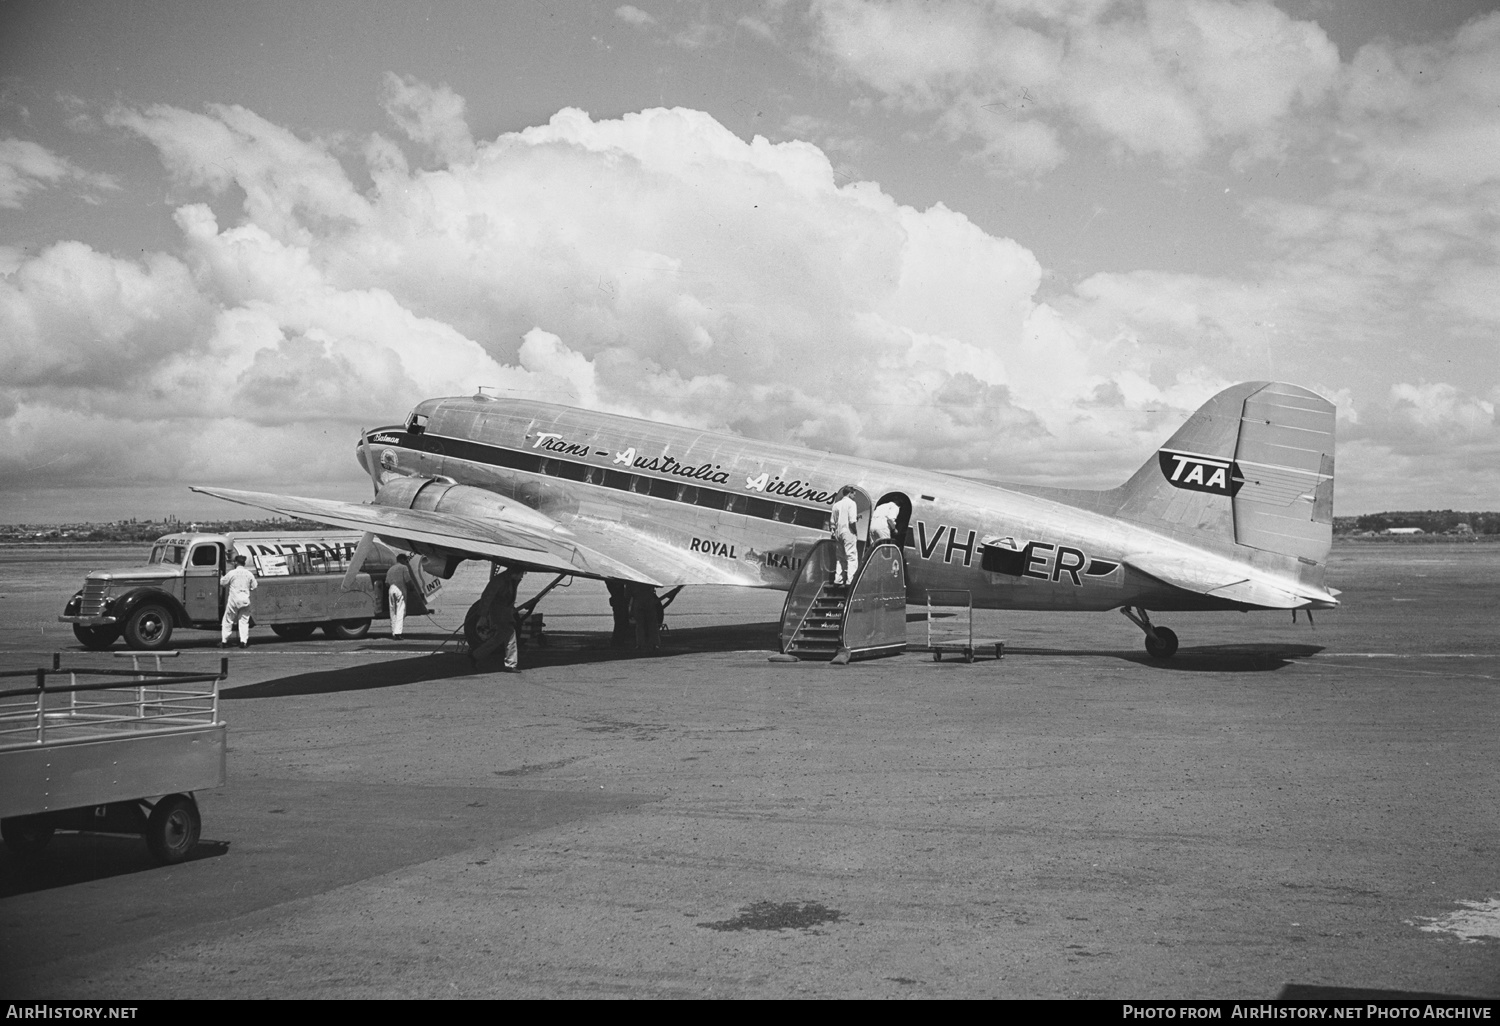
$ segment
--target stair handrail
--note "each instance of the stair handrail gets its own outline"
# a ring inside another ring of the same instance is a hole
[[[904,553],[894,541],[889,539],[871,545],[860,562],[848,586],[848,595],[839,624],[840,638],[842,639],[845,635],[850,607],[854,599],[857,586],[870,566],[874,563],[874,556],[879,549],[889,546],[895,550],[905,569]]]
[[[825,547],[831,551],[835,542],[830,538],[823,538],[815,543],[807,552],[802,565],[788,590],[779,622],[784,628],[793,598],[796,594],[804,573],[812,572],[814,567],[819,565],[818,555]],[[825,580],[820,580],[817,588],[800,617],[796,627],[786,635],[781,645],[783,651],[801,629],[817,600],[822,596]]]

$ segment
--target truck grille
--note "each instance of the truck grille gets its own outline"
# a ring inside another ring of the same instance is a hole
[[[109,586],[106,581],[86,580],[82,597],[79,615],[87,617],[92,617],[101,615],[103,611],[104,600]]]

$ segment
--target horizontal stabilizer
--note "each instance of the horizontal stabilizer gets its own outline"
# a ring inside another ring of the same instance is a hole
[[[1204,553],[1178,556],[1164,553],[1140,553],[1125,557],[1125,563],[1134,570],[1186,591],[1218,598],[1241,605],[1269,609],[1332,608],[1340,603],[1326,590],[1260,573],[1247,564],[1226,558],[1206,558]]]

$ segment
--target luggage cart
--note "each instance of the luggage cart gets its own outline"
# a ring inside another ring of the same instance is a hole
[[[1000,639],[975,639],[973,629],[972,593],[966,590],[931,590],[926,593],[927,615],[927,647],[932,653],[934,661],[941,661],[944,651],[961,654],[965,662],[973,663],[979,651],[993,649],[995,660],[1003,659],[1004,641]],[[934,612],[939,609],[944,610],[943,623],[939,624]]]
[[[160,670],[127,670],[60,667],[60,656],[54,655],[52,669],[0,671],[0,682],[34,676],[34,686],[0,691],[0,835],[8,848],[23,858],[37,855],[57,830],[142,835],[156,860],[167,865],[187,859],[198,842],[202,820],[193,792],[225,784],[226,726],[219,713],[219,682],[228,677],[228,659],[222,659],[217,675]],[[80,684],[80,679],[103,677],[107,680]]]

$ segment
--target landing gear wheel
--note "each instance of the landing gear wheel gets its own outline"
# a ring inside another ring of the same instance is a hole
[[[479,601],[475,602],[467,610],[464,623],[464,634],[470,653],[476,651],[481,644],[492,636],[494,632],[493,625],[490,620],[482,615]]]
[[[99,651],[109,648],[120,636],[120,628],[116,626],[107,626],[91,627],[78,624],[73,624],[73,632],[78,641],[87,649],[93,651]]]
[[[323,625],[324,633],[329,637],[342,640],[357,640],[367,635],[371,624],[370,619],[348,619],[350,620],[331,621]]]
[[[1166,659],[1172,657],[1178,649],[1179,642],[1175,632],[1168,628],[1156,626],[1155,631],[1158,639],[1154,639],[1148,634],[1145,639],[1145,647],[1149,655],[1158,659]]]
[[[272,624],[271,629],[274,634],[285,639],[297,641],[310,638],[316,629],[317,625],[308,623],[291,623],[287,624]]]
[[[146,840],[152,855],[162,864],[175,864],[184,861],[198,843],[201,830],[201,818],[195,800],[188,796],[176,794],[162,798],[152,810],[147,823]]]
[[[134,650],[153,651],[165,649],[170,641],[173,628],[171,613],[164,607],[151,602],[137,608],[127,619],[123,631],[127,647]]]
[[[29,815],[7,818],[0,821],[0,837],[11,851],[22,858],[30,858],[36,856],[45,848],[53,834],[55,828],[41,815]]]
[[[464,624],[464,636],[471,653],[497,633],[492,619],[481,612],[481,602],[476,601],[467,611]],[[517,629],[516,640],[518,647],[524,643],[521,634]],[[538,645],[545,644],[544,639],[536,638]]]

